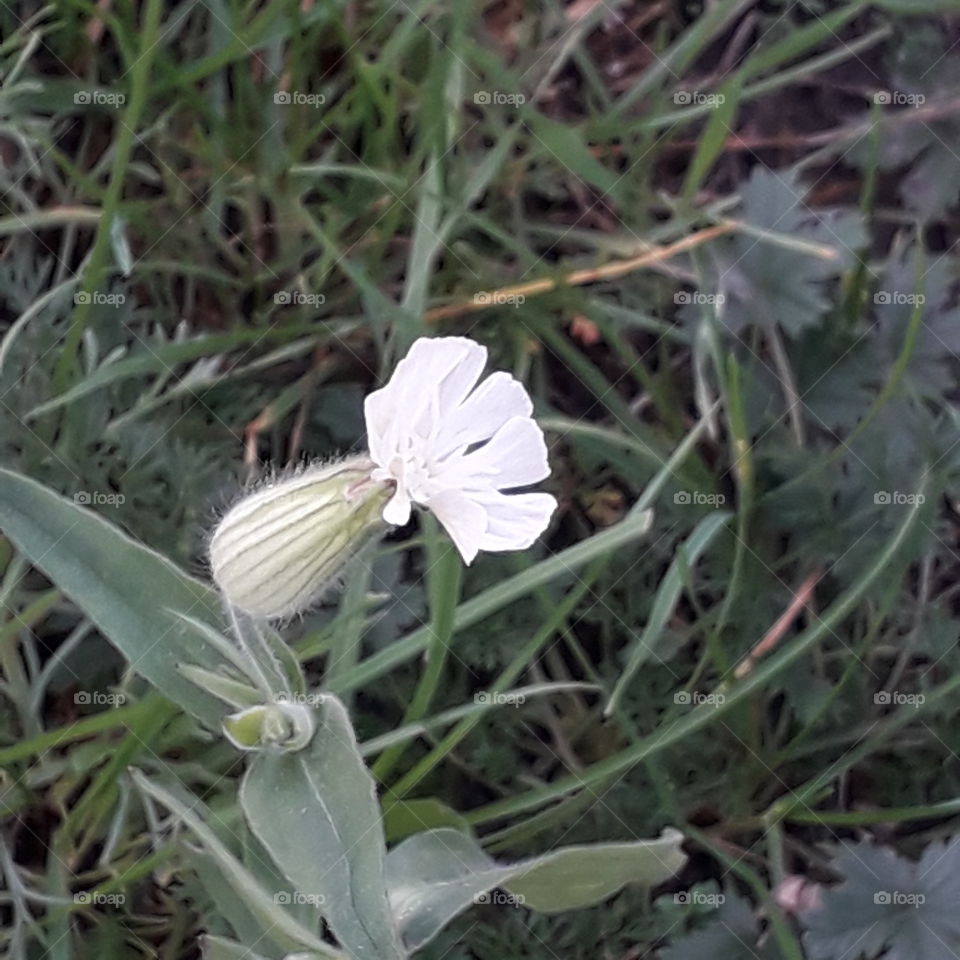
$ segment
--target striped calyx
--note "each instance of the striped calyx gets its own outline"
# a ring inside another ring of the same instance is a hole
[[[213,533],[209,549],[213,578],[228,603],[256,617],[275,618],[293,615],[309,607],[334,582],[352,556],[371,536],[384,528],[382,509],[392,493],[392,484],[370,479],[374,465],[365,455],[330,465],[311,467],[296,475],[264,486],[241,500],[228,511]]]

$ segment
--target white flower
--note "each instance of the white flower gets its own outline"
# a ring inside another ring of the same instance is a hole
[[[505,551],[528,548],[546,528],[557,504],[551,494],[505,492],[541,481],[550,473],[542,430],[531,417],[532,403],[524,387],[506,372],[496,372],[477,384],[487,359],[487,349],[463,337],[419,338],[398,366],[386,386],[366,397],[365,411],[370,457],[376,465],[371,479],[396,483],[395,491],[383,511],[383,520],[398,526],[408,522],[413,502],[430,509],[447,530],[468,565],[480,550]]]
[[[510,375],[497,371],[478,384],[487,356],[486,349],[466,338],[418,339],[385,387],[367,396],[365,410],[370,452],[333,465],[314,466],[256,489],[229,509],[213,532],[209,547],[212,576],[226,601],[256,618],[288,617],[312,605],[338,578],[363,544],[388,524],[406,524],[414,503],[430,509],[447,530],[467,564],[481,551],[524,550],[545,530],[557,505],[553,496],[543,493],[511,492],[544,479],[550,473],[543,433],[531,417],[532,403],[524,387]]]

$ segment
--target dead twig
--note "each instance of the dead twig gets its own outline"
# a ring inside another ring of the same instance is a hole
[[[823,569],[817,569],[808,575],[796,592],[787,609],[741,663],[735,668],[734,675],[738,680],[748,675],[758,661],[777,646],[801,611],[808,606],[814,589],[823,574]]]
[[[609,263],[599,267],[576,270],[561,278],[544,278],[494,290],[478,292],[470,300],[435,308],[425,312],[424,321],[431,323],[457,317],[503,303],[514,302],[511,298],[535,296],[568,286],[580,286],[621,277],[642,268],[658,264],[719,237],[733,233],[740,226],[732,220],[701,230],[670,245],[655,248],[634,258]]]

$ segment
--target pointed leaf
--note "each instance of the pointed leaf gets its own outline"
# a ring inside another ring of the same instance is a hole
[[[503,885],[532,909],[551,913],[587,907],[608,898],[630,882],[649,887],[661,883],[679,871],[687,859],[681,849],[682,833],[668,829],[658,840],[586,845],[565,848],[513,868],[513,877]]]
[[[139,771],[132,771],[133,778],[139,788],[167,809],[191,830],[217,865],[229,884],[229,888],[246,904],[252,915],[264,931],[269,931],[273,938],[281,937],[292,947],[306,947],[326,956],[338,958],[338,954],[315,933],[304,926],[284,909],[276,898],[268,893],[230,851],[208,824],[212,816],[204,804],[194,796],[187,800],[179,787],[162,785],[146,777]]]
[[[318,707],[317,731],[308,747],[296,753],[261,752],[254,759],[243,780],[239,800],[250,827],[299,894],[317,903],[336,937],[350,957],[383,960],[404,957],[392,919],[386,895],[384,836],[373,781],[363,762],[345,708],[334,696],[325,696]]]
[[[489,891],[502,885],[519,904],[543,912],[554,912],[594,905],[614,894],[631,881],[650,887],[666,880],[680,869],[687,859],[681,849],[682,835],[676,830],[666,830],[658,840],[570,847],[512,865],[496,863],[470,836],[451,829],[436,829],[413,836],[391,851],[386,860],[390,902],[407,946],[414,951],[428,942],[452,919],[472,904],[485,902]]]
[[[171,611],[175,610],[216,626],[219,622],[219,600],[208,586],[182,572],[165,558],[136,541],[98,515],[27,478],[7,470],[0,470],[0,529],[26,557],[72,599],[129,661],[133,669],[188,711],[215,729],[226,710],[217,698],[194,684],[177,668],[179,663],[190,663],[215,672],[227,666],[226,660],[202,633]]]

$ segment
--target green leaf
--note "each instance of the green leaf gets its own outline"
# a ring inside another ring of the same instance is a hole
[[[384,836],[373,781],[361,758],[346,710],[337,698],[324,695],[318,709],[317,730],[309,747],[296,753],[261,752],[253,759],[240,789],[240,803],[250,827],[300,896],[313,898],[346,952],[352,957],[386,959],[404,957],[386,897]]]
[[[604,166],[592,153],[578,130],[572,126],[551,120],[538,113],[531,113],[528,117],[535,142],[543,147],[550,163],[558,163],[583,180],[617,202],[622,202],[622,191],[621,176]]]
[[[722,297],[716,312],[722,325],[736,335],[749,325],[764,329],[778,323],[792,338],[821,322],[833,303],[824,282],[837,276],[857,260],[855,251],[866,244],[861,215],[851,210],[814,210],[805,203],[806,189],[794,171],[773,171],[757,166],[743,190],[742,231],[734,237],[716,241],[710,248],[716,262],[705,271],[703,295]],[[694,328],[702,316],[703,307],[695,302],[680,311],[684,321]]]
[[[760,946],[757,925],[750,903],[746,900],[727,893],[723,902],[711,920],[701,929],[687,936],[680,938],[661,951],[661,960],[775,960],[780,956],[772,938]]]
[[[133,269],[133,259],[127,234],[127,224],[123,217],[117,215],[110,224],[109,237],[115,260],[124,277],[129,277]]]
[[[213,815],[197,797],[184,797],[179,786],[169,787],[152,781],[139,771],[134,770],[130,773],[140,789],[170,811],[176,819],[184,823],[198,839],[228,881],[229,889],[243,900],[263,931],[268,932],[273,939],[281,938],[287,945],[300,948],[306,947],[325,956],[339,958],[339,954],[282,908],[277,898],[266,891],[217,836],[208,824]]]
[[[387,880],[391,907],[405,944],[411,950],[416,950],[426,944],[451,920],[504,880],[507,875],[506,869],[497,865],[470,836],[452,829],[438,829],[416,834],[392,850],[387,857]]]
[[[681,848],[683,837],[677,830],[666,830],[658,840],[621,843],[603,843],[565,848],[513,867],[511,879],[503,884],[510,892],[523,899],[525,906],[538,911],[552,913],[587,907],[605,900],[630,882],[649,888],[663,882],[678,872],[687,860]]]
[[[956,307],[954,267],[942,257],[926,264],[922,249],[912,245],[892,253],[873,296],[878,340],[876,353],[866,356],[860,383],[867,388],[875,388],[879,372],[893,366],[903,354],[904,378],[911,391],[926,397],[938,398],[951,389],[955,381],[954,361],[960,349],[960,312]]]
[[[186,341],[156,344],[152,343],[123,358],[102,366],[60,394],[31,409],[24,418],[29,421],[61,407],[66,406],[99,389],[123,380],[156,374],[165,375],[178,364],[218,354],[251,343],[292,340],[298,335],[315,332],[315,325],[286,325],[265,329],[239,329],[223,334],[206,334]]]
[[[384,828],[387,842],[396,842],[422,831],[445,827],[469,833],[469,825],[465,818],[446,804],[434,798],[394,801],[384,812]]]
[[[806,927],[805,944],[810,960],[853,960],[860,957],[873,958],[883,953],[885,960],[955,960],[960,943],[960,841],[959,837],[946,844],[932,843],[924,851],[918,862],[909,861],[886,849],[865,842],[841,846],[831,866],[845,878],[840,885],[823,891],[822,906],[806,913],[803,918]]]
[[[883,170],[898,171],[895,180],[903,205],[923,221],[939,220],[960,196],[960,167],[955,160],[960,144],[960,122],[951,106],[960,76],[960,67],[948,47],[945,35],[938,29],[909,30],[891,58],[891,69],[883,72],[886,89],[875,90],[877,104],[874,115],[879,125],[877,144],[879,158],[875,158],[874,147],[866,137],[844,149],[844,156],[866,171],[878,161]],[[904,114],[923,109],[930,116],[921,123],[903,123]],[[907,0],[906,6],[919,7],[917,0]]]
[[[233,707],[241,709],[260,705],[263,701],[263,694],[249,685],[219,673],[215,673],[190,664],[181,664],[178,669],[196,685],[222,700]]]
[[[254,952],[244,944],[217,936],[206,935],[201,938],[201,947],[203,960],[266,960],[262,954]]]
[[[96,625],[127,659],[132,667],[173,701],[216,730],[226,710],[218,698],[192,683],[178,668],[181,663],[193,664],[211,672],[228,671],[228,662],[203,633],[173,612],[177,610],[210,624],[219,624],[219,600],[211,588],[184,573],[160,555],[137,542],[93,512],[66,499],[30,479],[6,470],[0,470],[0,528],[34,566],[43,571]]]
[[[658,840],[570,847],[512,865],[499,864],[487,855],[474,839],[456,830],[440,829],[417,834],[396,847],[387,857],[387,873],[391,904],[407,946],[414,951],[430,941],[448,922],[471,905],[490,901],[489,892],[500,886],[506,889],[513,902],[541,912],[556,912],[594,905],[616,893],[629,882],[651,887],[666,880],[681,868],[687,859],[681,849],[682,835],[676,830],[666,830]]]
[[[725,148],[727,137],[735,126],[737,111],[742,93],[743,77],[742,73],[737,73],[721,87],[719,94],[722,98],[717,106],[712,112],[709,120],[699,138],[695,154],[688,168],[683,191],[684,200],[691,200],[700,188],[714,164]]]

